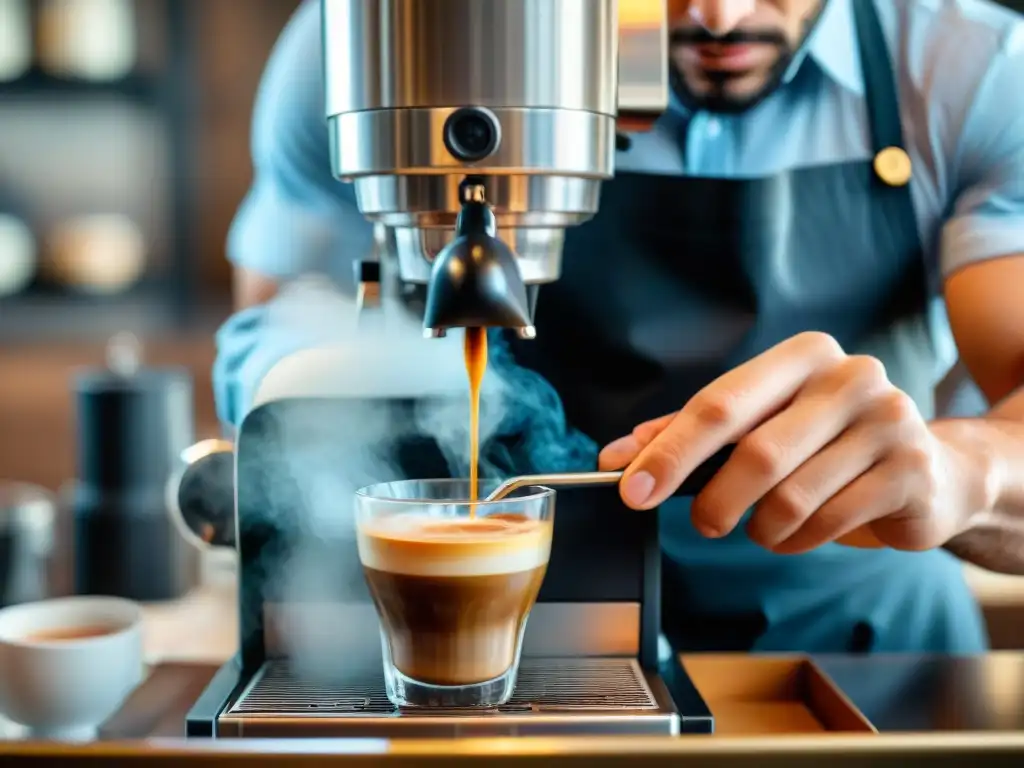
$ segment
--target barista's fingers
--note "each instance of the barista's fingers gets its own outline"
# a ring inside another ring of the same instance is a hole
[[[786,479],[832,443],[870,406],[877,395],[890,388],[883,365],[873,358],[854,356],[845,359],[811,379],[790,406],[740,440],[731,458],[694,501],[692,511],[694,527],[706,536],[717,537],[729,534],[748,510],[782,484],[788,486]],[[778,510],[786,525],[796,528],[812,510],[803,509],[809,500],[799,487],[789,490],[795,498]],[[841,465],[835,471],[843,472]]]
[[[788,340],[719,378],[692,398],[665,429],[645,447],[628,469],[621,487],[624,501],[635,509],[650,509],[656,507],[669,497],[696,468],[723,447],[735,442],[787,405],[816,372],[834,365],[845,357],[838,343],[830,336],[819,333],[805,333]]]
[[[892,440],[899,439],[902,429],[898,426],[875,420],[865,420],[858,423],[820,453],[813,457],[765,495],[757,505],[754,514],[746,528],[751,539],[767,549],[773,549],[796,533],[807,520],[842,490],[873,467],[884,455]]]
[[[646,446],[666,428],[678,416],[678,411],[663,416],[643,423],[637,426],[633,431],[633,435],[639,442],[641,446]]]
[[[883,461],[848,485],[808,518],[796,532],[774,547],[773,551],[779,554],[801,554],[842,538],[861,527],[904,509],[909,501],[909,490],[901,471],[891,471],[887,461]]]
[[[624,469],[640,450],[639,446],[630,447],[625,442],[632,439],[628,437],[618,440],[601,451],[598,460],[598,471],[616,471]]]
[[[630,435],[618,439],[606,446],[601,452],[599,458],[599,469],[603,471],[611,471],[624,468],[635,459],[639,452],[671,422],[677,413],[673,413],[650,421],[645,422],[637,426]]]
[[[643,448],[634,436],[630,435],[615,441],[607,446],[600,452],[598,460],[598,467],[600,471],[613,471],[620,470],[627,466]]]

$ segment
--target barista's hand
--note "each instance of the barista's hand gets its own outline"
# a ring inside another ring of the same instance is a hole
[[[755,509],[747,530],[753,541],[777,553],[800,553],[832,541],[863,546],[887,545],[904,551],[937,548],[968,527],[973,511],[985,508],[985,474],[976,453],[958,448],[956,423],[927,425],[910,397],[889,383],[883,365],[875,358],[846,355],[835,340],[824,334],[808,333],[792,338],[711,383],[678,412],[638,426],[632,434],[607,446],[601,454],[601,469],[628,468],[620,488],[625,503],[636,509],[653,509],[667,499],[694,469],[726,445],[737,444],[730,459],[692,503],[694,528],[714,539],[731,533],[749,508]]]

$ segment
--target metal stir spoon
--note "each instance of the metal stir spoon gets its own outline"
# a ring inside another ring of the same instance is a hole
[[[624,474],[624,471],[536,474],[515,477],[505,481],[483,501],[488,502],[501,500],[516,490],[530,486],[547,486],[576,487],[606,485],[614,485],[620,482]],[[696,468],[672,495],[680,497],[695,497],[711,479],[727,462],[735,449],[735,445],[727,445]]]
[[[499,501],[519,489],[532,486],[543,486],[576,487],[617,484],[623,477],[624,471],[610,471],[604,472],[557,473],[519,476],[506,480],[484,499],[485,502]]]

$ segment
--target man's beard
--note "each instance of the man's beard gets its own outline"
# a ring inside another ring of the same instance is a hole
[[[758,105],[781,85],[799,49],[808,38],[819,18],[825,2],[805,23],[804,30],[796,47],[792,45],[783,33],[774,30],[752,31],[736,30],[718,38],[702,28],[673,30],[670,39],[672,47],[683,45],[705,45],[756,44],[773,46],[777,51],[777,59],[766,74],[764,84],[755,91],[740,95],[729,93],[729,86],[750,73],[703,71],[701,76],[705,82],[706,90],[698,94],[688,85],[684,76],[674,64],[670,68],[670,77],[673,90],[687,109],[727,114],[744,112]]]

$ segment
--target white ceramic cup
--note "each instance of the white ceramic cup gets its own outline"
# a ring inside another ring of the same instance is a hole
[[[0,611],[0,714],[29,729],[31,738],[59,740],[89,740],[95,738],[98,727],[112,715],[143,679],[142,616],[139,606],[127,600],[105,597],[70,597],[14,606]],[[104,630],[103,634],[65,639],[76,630]],[[65,635],[59,639],[50,639],[54,634]]]

